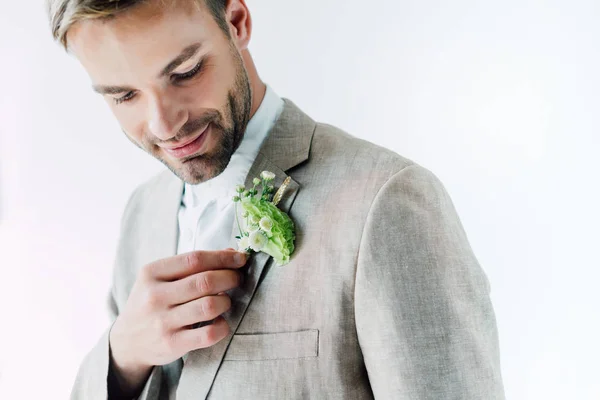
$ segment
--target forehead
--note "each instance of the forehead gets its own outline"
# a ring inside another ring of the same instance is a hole
[[[87,71],[94,83],[109,84],[121,84],[144,75],[144,71],[151,71],[155,74],[186,47],[193,43],[201,42],[203,46],[210,46],[210,36],[215,34],[214,27],[215,23],[208,11],[192,2],[173,1],[169,6],[160,6],[160,2],[152,1],[121,13],[109,19],[97,19],[78,21],[69,30],[67,38],[70,49]]]

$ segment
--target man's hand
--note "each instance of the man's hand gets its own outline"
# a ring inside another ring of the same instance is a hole
[[[238,269],[246,263],[246,255],[230,249],[221,251],[196,251],[157,261],[147,265],[142,268],[133,287],[125,307],[116,320],[110,332],[111,365],[121,390],[130,393],[137,393],[146,381],[153,366],[167,364],[176,360],[190,351],[214,345],[229,334],[229,328],[226,322],[220,315],[231,307],[231,300],[224,292],[239,286],[241,277]],[[190,329],[190,325],[215,319],[213,323],[196,329]]]

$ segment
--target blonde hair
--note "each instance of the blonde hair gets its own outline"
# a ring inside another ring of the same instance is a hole
[[[46,5],[53,37],[57,41],[66,49],[68,48],[67,37],[68,30],[78,21],[96,19],[109,19],[132,8],[149,2],[149,0],[46,0]],[[227,4],[227,0],[185,0],[196,4],[204,3],[212,14],[220,28],[229,36],[229,29],[224,14],[225,9]],[[160,0],[164,4],[166,0]]]

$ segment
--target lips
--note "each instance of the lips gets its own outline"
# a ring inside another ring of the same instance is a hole
[[[198,136],[185,144],[175,148],[163,148],[168,154],[176,158],[183,158],[192,155],[200,150],[205,142],[209,132],[211,124],[209,124]]]

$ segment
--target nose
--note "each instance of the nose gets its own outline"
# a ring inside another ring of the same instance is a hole
[[[151,134],[164,141],[171,139],[177,135],[188,119],[188,113],[186,109],[181,107],[166,94],[157,94],[159,93],[150,96],[148,111],[148,129]]]

